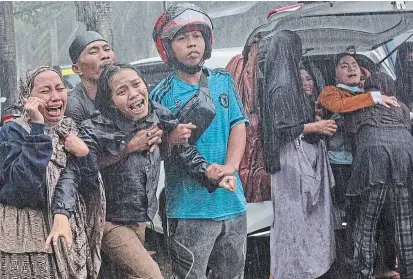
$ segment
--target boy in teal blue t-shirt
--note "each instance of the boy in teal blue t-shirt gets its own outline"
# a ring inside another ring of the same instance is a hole
[[[180,169],[171,162],[165,161],[166,184],[166,204],[169,226],[170,246],[173,263],[173,273],[176,278],[205,278],[207,266],[210,267],[213,277],[226,278],[242,278],[245,262],[246,236],[247,232],[245,212],[247,208],[242,186],[237,171],[245,149],[247,119],[241,102],[237,94],[234,83],[229,73],[221,68],[213,70],[202,67],[204,60],[210,58],[212,41],[212,24],[209,17],[195,5],[185,3],[172,6],[160,17],[155,25],[153,36],[159,52],[164,61],[174,68],[174,72],[162,81],[150,94],[151,99],[169,108],[175,115],[198,90],[202,71],[207,75],[209,92],[215,106],[215,116],[210,124],[195,143],[199,152],[211,165],[210,171],[215,171],[222,175],[234,175],[238,181],[235,193],[219,189],[210,194],[199,183],[188,176],[184,170]],[[183,138],[183,134],[168,137],[171,145]]]

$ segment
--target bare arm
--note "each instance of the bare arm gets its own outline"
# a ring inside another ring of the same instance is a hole
[[[232,166],[234,169],[234,174],[237,170],[238,171],[240,163],[244,154],[246,142],[246,128],[245,123],[240,123],[240,124],[236,126],[231,129],[230,134],[228,145],[227,155],[226,160],[226,165]]]
[[[208,166],[207,171],[207,175],[210,177],[217,177],[230,176],[234,174],[238,171],[240,163],[244,154],[246,142],[246,128],[245,123],[241,123],[231,129],[229,139],[225,165],[221,165],[214,163]]]

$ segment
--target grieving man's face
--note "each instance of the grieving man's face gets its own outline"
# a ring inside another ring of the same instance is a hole
[[[116,56],[111,47],[107,42],[103,41],[96,41],[87,45],[80,55],[78,60],[72,67],[74,72],[78,74],[82,77],[80,78],[94,81],[98,80],[101,74],[103,67],[108,64],[112,64],[116,62]]]

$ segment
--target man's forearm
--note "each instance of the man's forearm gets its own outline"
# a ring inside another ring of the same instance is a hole
[[[231,129],[230,134],[226,159],[226,165],[228,165],[234,167],[236,171],[238,171],[240,163],[243,157],[245,149],[246,141],[246,128],[245,123],[241,123]]]

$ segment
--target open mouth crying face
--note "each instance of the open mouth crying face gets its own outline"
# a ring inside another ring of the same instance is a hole
[[[44,106],[40,107],[39,110],[42,114],[46,123],[54,123],[58,122],[63,118],[66,107],[67,101],[67,90],[64,85],[62,80],[56,72],[52,71],[45,71],[40,73],[35,77],[33,85],[33,89],[31,91],[31,96],[36,97],[44,101]]]
[[[338,63],[336,67],[336,78],[339,84],[340,83],[349,86],[358,86],[360,82],[361,71],[359,66],[356,60],[352,56],[348,55],[341,58]]]
[[[126,69],[122,69],[111,77],[109,85],[112,91],[112,100],[115,107],[127,118],[134,120],[142,119],[148,115],[148,109],[149,105],[147,88],[144,82],[140,76],[134,70],[125,68]]]

